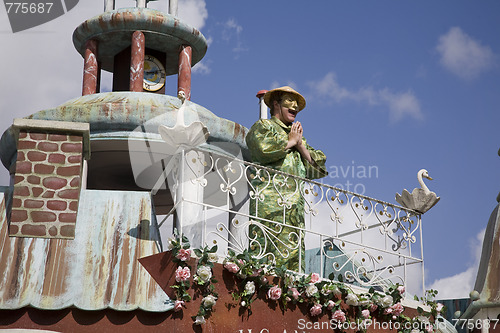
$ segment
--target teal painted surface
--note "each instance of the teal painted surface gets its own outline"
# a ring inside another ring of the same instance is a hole
[[[81,193],[76,229],[75,240],[69,240],[30,238],[14,238],[8,237],[3,193],[0,193],[0,270],[2,274],[0,280],[0,309],[15,309],[27,306],[50,310],[74,307],[85,310],[98,310],[108,308],[121,311],[140,309],[153,312],[169,311],[172,307],[169,298],[138,261],[139,258],[159,253],[158,243],[159,236],[155,227],[155,217],[152,213],[150,195],[146,192],[100,191],[87,190]]]
[[[135,8],[122,8],[112,11],[108,11],[87,20],[78,26],[73,33],[73,43],[78,52],[83,56],[85,52],[85,42],[90,39],[98,40],[98,59],[103,69],[109,71],[113,71],[113,57],[122,50],[130,45],[130,39],[133,32],[138,30],[143,32],[145,36],[146,47],[168,54],[166,68],[167,75],[178,73],[178,55],[181,45],[188,45],[192,47],[192,66],[199,62],[207,52],[207,41],[200,31],[182,21],[181,19],[154,9],[133,7]]]
[[[71,100],[55,108],[40,111],[25,118],[36,119],[62,121],[85,122],[90,124],[90,139],[105,139],[110,138],[127,140],[135,129],[140,126],[145,126],[145,133],[140,134],[139,138],[147,140],[161,140],[157,130],[160,124],[171,127],[175,124],[177,111],[180,107],[181,101],[176,97],[151,93],[129,92],[109,92],[83,96]],[[245,127],[234,122],[217,116],[205,108],[193,102],[187,102],[190,110],[186,111],[185,118],[186,125],[195,120],[202,121],[209,130],[208,149],[210,144],[219,145],[223,143],[234,145],[242,151],[244,158],[248,157],[248,150],[244,139],[248,130]],[[4,134],[0,142],[0,156],[3,164],[8,169],[15,162],[16,150],[14,132],[9,128]]]

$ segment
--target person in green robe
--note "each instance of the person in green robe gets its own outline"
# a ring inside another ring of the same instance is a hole
[[[304,228],[304,199],[302,194],[304,187],[303,181],[278,173],[266,172],[256,167],[251,176],[252,198],[250,205],[250,214],[256,217],[249,228],[250,250],[252,254],[260,257],[267,256],[274,260],[277,267],[285,267],[291,270],[303,272],[305,267],[304,255],[305,251],[304,240],[304,233],[296,228]],[[246,137],[246,142],[251,154],[252,162],[299,177],[310,179],[316,179],[324,177],[328,174],[325,167],[326,157],[324,153],[309,146],[303,136],[303,129],[301,123],[295,120],[298,113],[304,108],[306,103],[303,96],[290,87],[285,86],[268,91],[264,96],[264,101],[271,111],[272,119],[260,119],[251,128]]]

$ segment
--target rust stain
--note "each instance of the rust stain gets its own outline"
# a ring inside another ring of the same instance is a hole
[[[488,276],[487,287],[489,290],[489,302],[497,302],[500,298],[500,247],[499,239],[500,233],[498,229],[495,232],[495,238],[493,242],[492,241],[492,246],[489,264],[489,272]],[[497,224],[498,226],[498,219]]]
[[[137,228],[141,221],[151,221],[151,198],[145,192],[82,191],[75,241],[8,237],[7,222],[0,225],[0,269],[3,273],[0,277],[0,309],[16,309],[27,305],[49,310],[74,306],[88,310],[95,310],[107,307],[118,310],[131,310],[139,308],[149,311],[166,311],[172,307],[165,302],[167,297],[148,274],[144,274],[138,266],[138,258],[158,253],[147,226],[143,228]],[[136,227],[137,234],[130,233]]]

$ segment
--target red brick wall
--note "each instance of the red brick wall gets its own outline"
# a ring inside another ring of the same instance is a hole
[[[80,188],[83,157],[83,136],[77,134],[45,133],[40,131],[26,130],[21,129],[19,133],[18,149],[11,217],[9,232],[10,236],[29,237],[60,238],[74,238]]]

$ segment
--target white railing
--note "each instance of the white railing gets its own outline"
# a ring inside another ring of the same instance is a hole
[[[305,273],[316,272],[325,277],[342,274],[344,281],[367,287],[371,286],[380,287],[397,283],[405,285],[408,290],[420,293],[420,286],[424,291],[422,231],[421,217],[418,213],[399,206],[337,188],[318,182],[305,179],[237,159],[199,150],[182,151],[176,158],[177,165],[173,169],[172,177],[168,177],[168,184],[174,198],[176,215],[175,226],[192,240],[192,247],[218,244],[219,254],[226,255],[228,247],[238,252],[251,248],[255,256],[274,258],[281,256],[285,261],[294,250],[299,252],[299,272],[305,265]],[[298,199],[303,201],[304,228],[267,219],[250,211],[250,201],[254,200],[256,209],[259,204],[271,204],[286,216]],[[279,236],[284,232],[288,233],[288,241],[285,245]],[[274,193],[272,203],[269,193]]]

